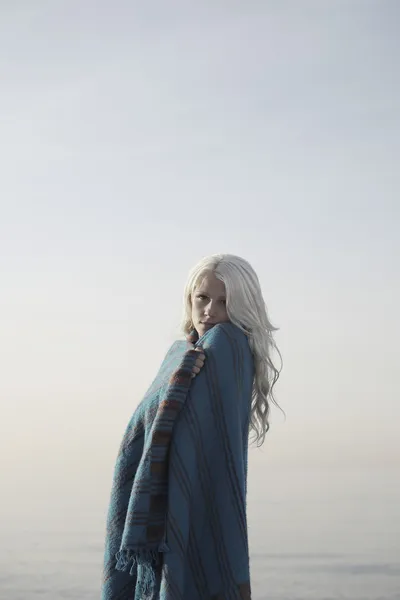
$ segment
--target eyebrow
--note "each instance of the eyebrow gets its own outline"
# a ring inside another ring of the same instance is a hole
[[[204,295],[209,296],[209,295],[208,291],[199,289],[198,288],[195,292],[195,294],[200,294]],[[220,298],[218,299],[226,299],[226,295],[222,295],[218,297]]]

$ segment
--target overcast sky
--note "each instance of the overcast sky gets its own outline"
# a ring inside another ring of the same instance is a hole
[[[1,466],[9,472],[17,467],[27,478],[47,473],[66,480],[85,475],[87,468],[107,485],[119,443],[129,417],[155,373],[167,348],[179,333],[182,293],[188,271],[202,256],[217,252],[237,253],[250,261],[259,275],[272,323],[281,328],[276,337],[285,365],[275,392],[288,418],[273,410],[271,431],[262,452],[252,450],[250,461],[267,467],[392,465],[399,462],[399,232],[400,69],[399,8],[397,1],[179,1],[21,1],[0,3],[0,277]]]

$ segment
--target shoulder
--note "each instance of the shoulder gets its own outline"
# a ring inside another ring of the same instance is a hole
[[[227,402],[231,407],[233,397],[238,399],[238,405],[242,406],[245,416],[248,413],[252,390],[254,375],[254,362],[247,336],[241,329],[231,323],[222,323],[215,326],[204,334],[198,341],[196,345],[203,348],[206,356],[206,360],[202,371],[196,379],[202,380],[206,379],[210,388],[225,391],[221,398],[223,403]]]
[[[197,341],[196,346],[201,346],[205,351],[207,356],[211,354],[221,360],[232,358],[238,359],[242,362],[249,362],[252,358],[251,352],[246,334],[238,327],[230,322],[217,324]]]
[[[238,327],[230,322],[220,323],[216,325],[201,337],[196,344],[196,346],[208,347],[212,348],[212,347],[226,343],[234,342],[244,346],[248,346],[248,342],[246,334]]]

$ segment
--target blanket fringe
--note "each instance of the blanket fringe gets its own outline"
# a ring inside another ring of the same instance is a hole
[[[160,564],[160,554],[170,551],[168,545],[163,541],[157,549],[152,549],[144,548],[135,550],[129,549],[123,549],[118,551],[115,556],[116,560],[116,570],[128,572],[132,576],[138,574],[138,584],[141,597],[152,594],[156,585],[156,569]]]

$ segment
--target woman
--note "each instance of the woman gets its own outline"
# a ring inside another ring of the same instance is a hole
[[[187,341],[176,341],[167,354],[156,378],[132,417],[122,441],[116,464],[107,525],[102,600],[251,600],[246,511],[248,431],[253,431],[256,442],[263,443],[268,427],[270,401],[275,402],[272,389],[280,374],[271,361],[271,349],[276,348],[273,338],[274,328],[269,321],[257,276],[248,262],[237,256],[222,254],[204,258],[191,272],[185,289],[183,330]]]

